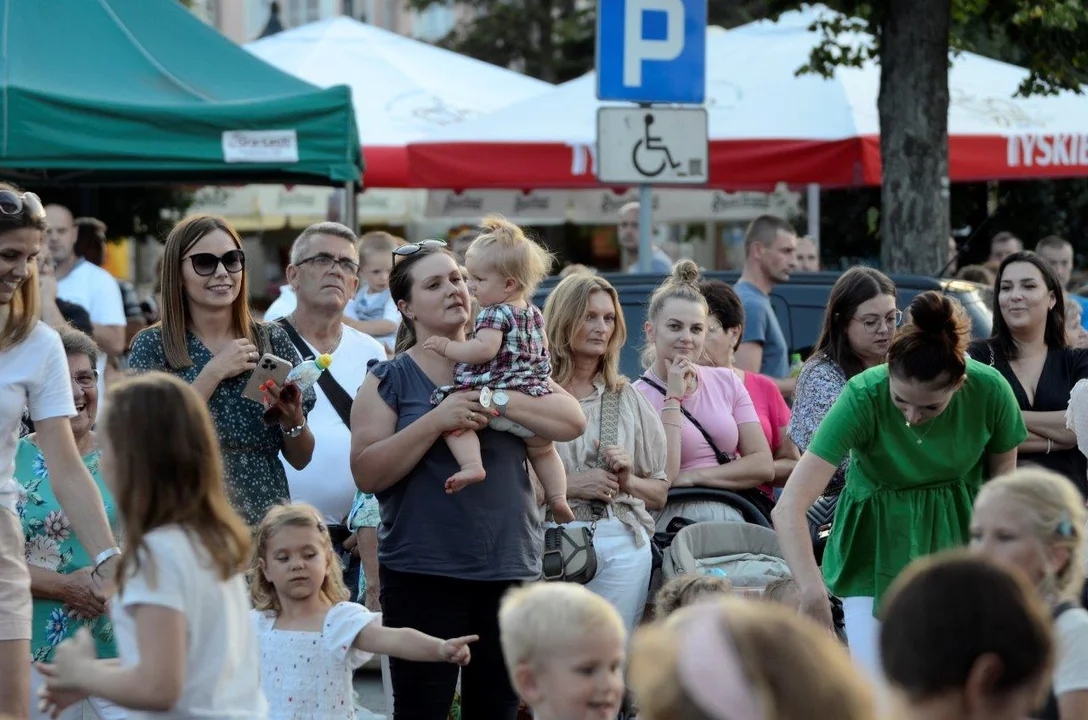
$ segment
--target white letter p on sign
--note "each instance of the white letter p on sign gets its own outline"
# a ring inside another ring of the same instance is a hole
[[[640,87],[642,83],[642,62],[646,60],[669,61],[679,56],[684,46],[684,8],[682,0],[626,0],[625,7],[623,77],[623,85],[627,87]],[[657,11],[666,13],[666,34],[664,39],[643,39],[643,18],[646,11]]]

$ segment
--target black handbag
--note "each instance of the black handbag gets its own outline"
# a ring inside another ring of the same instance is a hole
[[[753,505],[764,517],[769,528],[771,525],[771,512],[775,505],[774,501],[763,492],[755,488],[750,488],[731,491]],[[719,465],[723,465],[731,462],[733,458],[719,449],[707,431],[695,417],[685,408],[681,404],[680,409],[685,418],[699,431],[713,452]],[[667,396],[667,390],[645,375],[639,378],[655,389],[663,396]]]
[[[844,486],[840,484],[837,489],[829,491],[819,497],[807,511],[806,516],[815,558],[817,565],[821,564],[825,548],[830,534],[839,497]]]
[[[570,529],[562,525],[545,529],[542,563],[542,576],[545,581],[559,581],[586,584],[595,577],[598,567],[598,560],[593,541],[597,523],[605,514],[605,504],[598,502],[592,502],[592,520],[590,526]],[[606,468],[604,453],[606,448],[616,444],[618,437],[619,407],[619,392],[606,391],[601,397],[599,442],[595,467]]]

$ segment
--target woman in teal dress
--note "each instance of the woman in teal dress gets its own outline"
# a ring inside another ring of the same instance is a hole
[[[278,455],[281,451],[291,466],[301,470],[310,462],[315,440],[305,421],[316,400],[312,387],[291,403],[279,401],[279,388],[269,387],[265,406],[241,395],[260,357],[268,352],[296,366],[301,360],[286,333],[275,323],[266,324],[253,321],[249,311],[244,252],[239,236],[222,218],[200,215],[186,218],[176,226],[167,238],[162,265],[162,320],[157,325],[140,332],[134,339],[128,362],[133,370],[170,372],[192,385],[207,401],[219,438],[227,484],[234,507],[250,526],[258,524],[269,507],[289,498],[288,482]],[[261,420],[267,405],[278,405],[282,412],[279,424],[267,425]]]
[[[36,662],[51,662],[55,647],[84,626],[92,633],[100,659],[117,657],[112,628],[103,599],[94,590],[91,579],[93,561],[76,537],[54,493],[41,449],[35,444],[36,436],[32,434],[20,440],[16,451],[14,476],[26,494],[18,506],[25,542],[25,552],[30,572],[33,615],[31,657]],[[93,428],[97,416],[98,392],[96,364],[99,351],[90,337],[68,326],[59,326],[58,330],[67,358],[76,413],[70,422],[76,446],[101,495],[111,527],[116,532],[115,502],[99,475],[99,452]],[[97,717],[123,717],[123,711],[99,700],[92,700]],[[60,718],[83,718],[84,701],[64,711]],[[32,687],[35,691],[41,683],[41,677],[33,670]],[[31,718],[45,717],[32,708]]]
[[[1028,436],[1012,390],[999,372],[966,357],[970,323],[960,304],[933,291],[917,295],[910,307],[911,322],[901,329],[891,346],[887,364],[874,367],[853,377],[821,424],[790,480],[772,516],[786,559],[801,589],[803,610],[830,627],[832,619],[827,591],[843,599],[850,652],[864,669],[880,677],[877,616],[881,598],[896,576],[915,558],[968,543],[972,503],[985,477],[1003,474],[1015,469],[1017,446]],[[848,452],[851,461],[823,562],[823,576],[815,560],[805,513],[823,491]]]

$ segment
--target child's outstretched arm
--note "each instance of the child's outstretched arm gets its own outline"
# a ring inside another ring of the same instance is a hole
[[[183,691],[187,656],[186,619],[181,612],[164,606],[141,604],[130,608],[136,623],[140,662],[133,666],[122,666],[111,660],[96,660],[95,646],[90,634],[84,627],[75,637],[61,644],[56,650],[53,664],[40,663],[36,666],[46,679],[43,699],[51,704],[51,692],[59,694],[74,692],[102,698],[122,707],[134,710],[166,712],[175,706]]]
[[[416,662],[448,662],[463,666],[468,664],[471,657],[469,644],[478,640],[478,636],[473,635],[443,640],[410,628],[385,628],[377,621],[369,624],[358,633],[353,644],[356,649],[366,652],[386,655]]]
[[[433,336],[424,341],[423,348],[435,351],[442,356],[455,361],[471,364],[480,364],[489,362],[495,358],[501,349],[504,333],[498,329],[490,328],[479,328],[472,340],[464,341],[452,341],[445,337]]]

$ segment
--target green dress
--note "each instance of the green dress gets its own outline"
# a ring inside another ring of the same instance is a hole
[[[69,522],[52,490],[48,472],[40,449],[26,437],[19,441],[15,461],[15,478],[23,487],[25,497],[18,505],[25,541],[26,558],[30,565],[64,574],[68,574],[92,566],[92,561],[71,530]],[[117,658],[113,628],[107,614],[91,619],[82,618],[60,601],[34,598],[31,649],[33,661],[52,661],[54,649],[63,641],[73,636],[80,627],[86,626],[94,637],[98,658]],[[111,527],[116,530],[115,503],[99,474],[99,452],[95,450],[82,458],[102,497]]]
[[[270,507],[290,497],[288,482],[279,454],[283,446],[283,435],[278,425],[266,425],[261,419],[264,412],[262,405],[241,395],[253,371],[248,371],[220,382],[207,404],[216,429],[223,461],[226,484],[234,508],[249,526],[257,525]],[[187,349],[192,363],[190,367],[175,370],[167,366],[159,325],[142,331],[135,337],[129,356],[129,367],[136,370],[169,372],[191,385],[213,355],[192,332],[187,332]],[[261,325],[267,337],[260,352],[268,352],[296,366],[301,360],[285,331],[276,323]],[[303,410],[308,417],[317,399],[312,386],[303,392]]]
[[[886,364],[872,368],[851,379],[815,434],[808,451],[837,467],[849,451],[851,460],[822,565],[829,590],[838,597],[875,597],[874,608],[879,608],[881,597],[900,572],[914,559],[949,548],[963,546],[968,540],[973,501],[983,482],[987,455],[1011,451],[1025,440],[1028,434],[1011,388],[998,371],[969,358],[965,382],[942,413],[919,427],[908,427],[901,411],[892,403]]]

